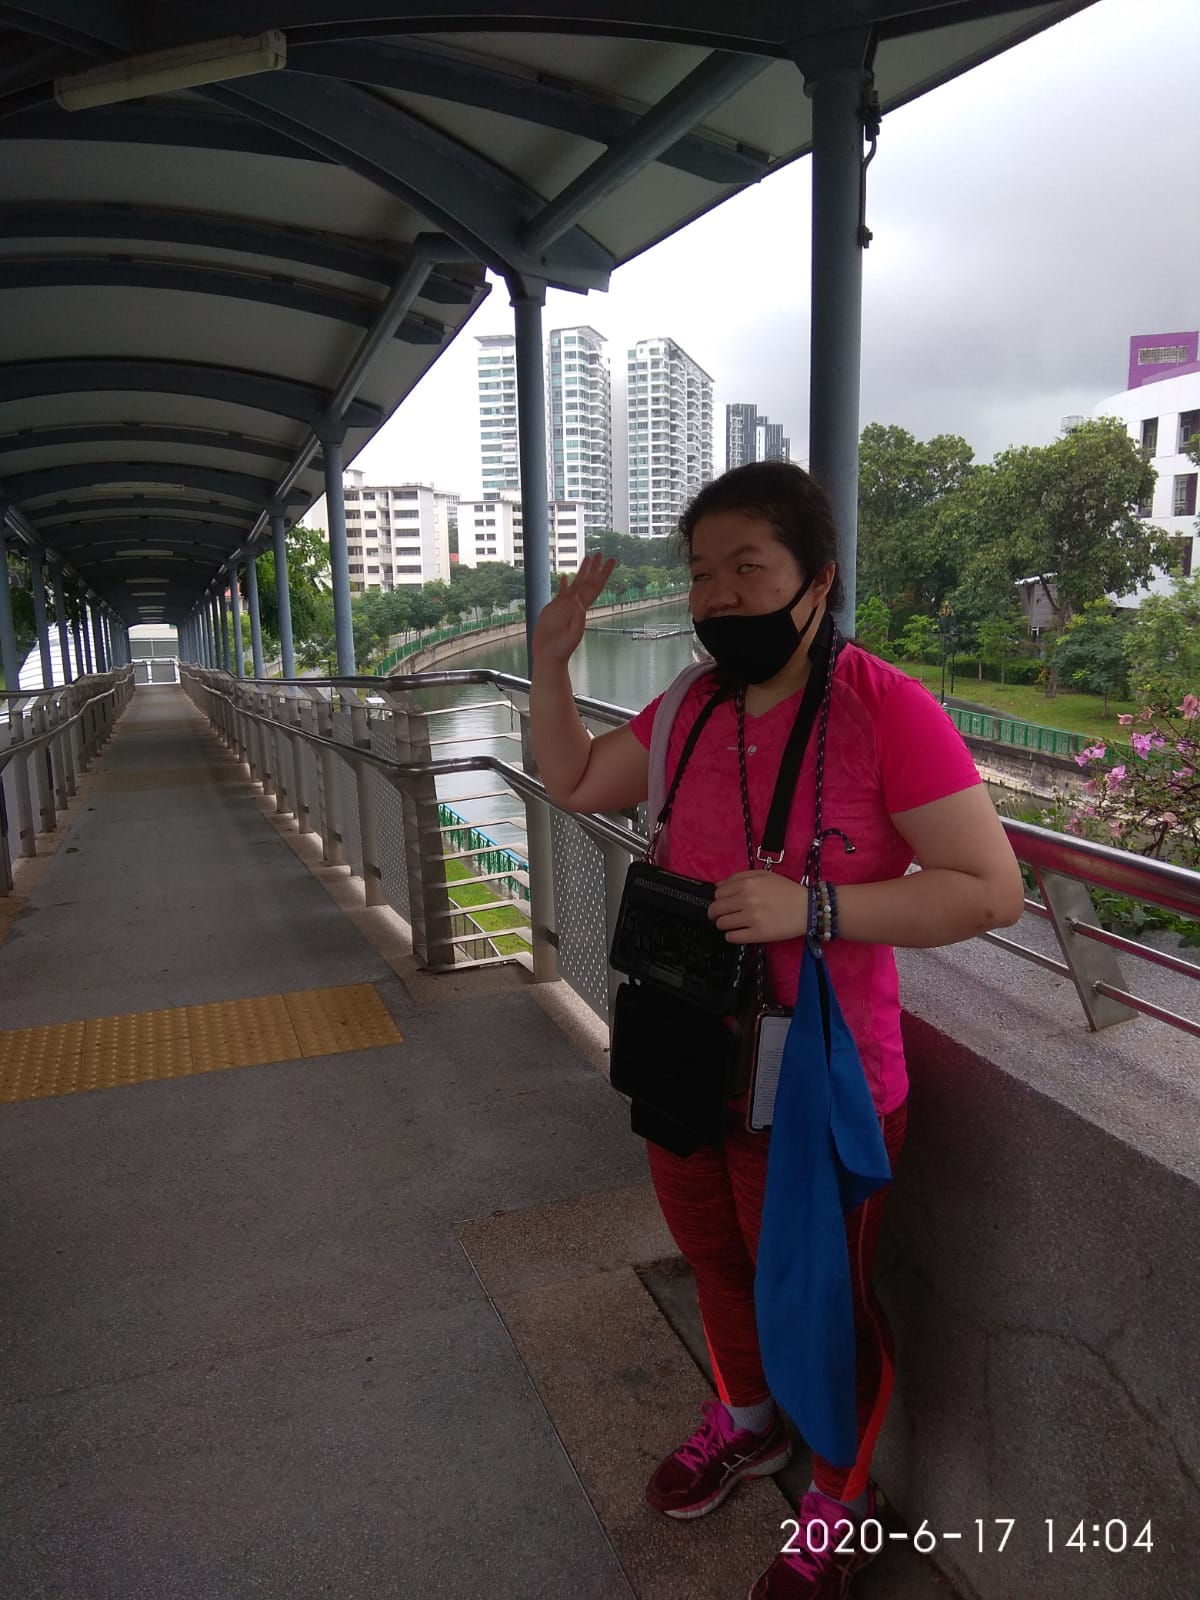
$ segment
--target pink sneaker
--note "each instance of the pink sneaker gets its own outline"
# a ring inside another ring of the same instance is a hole
[[[795,1531],[790,1523],[784,1528],[788,1550],[776,1557],[750,1590],[749,1600],[844,1600],[853,1577],[869,1562],[875,1552],[864,1552],[851,1516],[841,1504],[812,1489],[803,1498],[795,1519],[799,1526]],[[866,1518],[875,1518],[876,1504],[874,1489],[869,1487]]]
[[[646,1500],[653,1509],[675,1519],[693,1519],[704,1515],[721,1504],[741,1478],[769,1476],[781,1470],[790,1459],[791,1445],[778,1413],[765,1435],[735,1430],[726,1408],[714,1397],[702,1403],[702,1424],[684,1443],[662,1461],[647,1485]]]

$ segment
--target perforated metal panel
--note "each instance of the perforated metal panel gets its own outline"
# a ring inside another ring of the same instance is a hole
[[[355,768],[338,757],[338,780],[341,790],[344,844],[347,862],[360,878],[363,872],[362,849],[358,815],[358,801]],[[333,737],[338,743],[352,745],[351,719],[349,712],[338,712],[333,714]]]
[[[320,831],[321,825],[319,780],[317,759],[313,748],[306,742],[301,745],[300,762],[304,783],[304,790],[309,811],[310,822],[314,830]]]
[[[150,681],[157,683],[173,683],[177,682],[176,664],[174,660],[155,660],[148,663],[150,670]]]
[[[555,898],[558,930],[560,969],[565,979],[598,1015],[608,1021],[608,964],[603,857],[600,849],[573,819],[552,811],[551,826],[553,845]]]
[[[145,684],[151,682],[151,663],[147,660],[134,661],[134,681],[138,684]]]
[[[277,765],[277,785],[286,791],[286,803],[288,811],[294,811],[295,804],[294,771],[291,746],[291,740],[282,729],[275,734],[275,758]]]
[[[396,788],[378,773],[373,772],[368,775],[376,808],[376,825],[382,882],[389,902],[405,920],[411,920],[408,878],[405,859],[405,837],[401,796]],[[372,748],[377,754],[393,761],[398,759],[394,729],[387,719],[377,719],[371,723]]]

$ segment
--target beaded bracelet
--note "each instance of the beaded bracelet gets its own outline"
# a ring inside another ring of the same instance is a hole
[[[835,886],[823,880],[813,883],[810,895],[809,937],[826,945],[838,936],[838,906]]]

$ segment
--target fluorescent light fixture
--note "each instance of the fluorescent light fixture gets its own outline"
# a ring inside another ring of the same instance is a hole
[[[252,37],[228,37],[120,60],[54,80],[55,101],[65,110],[78,111],[220,82],[285,67],[287,56],[285,35],[279,30],[269,30]]]

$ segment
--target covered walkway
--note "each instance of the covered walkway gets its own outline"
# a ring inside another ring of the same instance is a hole
[[[51,862],[0,946],[3,1207],[4,1593],[25,1600],[176,1600],[434,1597],[735,1596],[770,1553],[778,1488],[755,1483],[706,1525],[666,1525],[641,1505],[641,1481],[708,1391],[637,1272],[673,1253],[644,1180],[642,1145],[628,1134],[624,1107],[511,969],[422,978],[389,941],[388,912],[346,910],[347,869],[308,867],[289,819],[277,819],[180,688],[140,687],[80,791]],[[945,1596],[930,1573],[907,1580],[902,1556],[865,1593]]]

